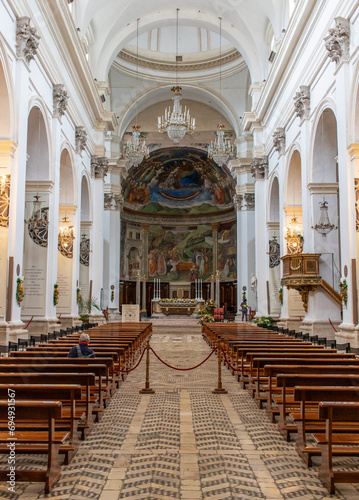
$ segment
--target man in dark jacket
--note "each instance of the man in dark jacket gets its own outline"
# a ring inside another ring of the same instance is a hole
[[[67,357],[69,358],[73,358],[88,357],[95,358],[95,354],[93,350],[88,347],[88,346],[90,339],[89,335],[83,332],[80,336],[78,345],[72,347]]]
[[[247,321],[248,308],[246,300],[243,300],[241,304],[240,304],[242,315],[242,321]]]

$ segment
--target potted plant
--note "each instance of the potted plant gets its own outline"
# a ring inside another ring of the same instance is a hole
[[[78,305],[79,317],[83,324],[88,323],[89,323],[89,318],[92,311],[92,309],[97,309],[95,310],[102,311],[101,310],[97,302],[97,298],[89,297],[85,300],[82,296],[78,302]]]

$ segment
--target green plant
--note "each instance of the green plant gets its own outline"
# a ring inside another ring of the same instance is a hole
[[[274,322],[273,318],[269,316],[268,317],[264,316],[262,316],[258,322],[261,324],[270,325],[272,325]]]
[[[92,309],[97,309],[95,310],[101,311],[100,307],[97,302],[97,299],[92,297],[87,297],[89,298],[85,299],[81,296],[81,298],[78,302],[78,306],[79,316],[80,320],[84,323],[88,323],[90,314],[92,313]]]
[[[258,324],[260,322],[259,318],[254,318],[252,321],[253,324]]]

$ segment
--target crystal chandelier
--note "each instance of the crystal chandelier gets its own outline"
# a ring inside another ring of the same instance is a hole
[[[136,78],[136,124],[132,128],[132,142],[128,141],[126,146],[124,148],[124,152],[128,159],[131,166],[137,167],[143,160],[149,156],[148,148],[145,143],[145,141],[140,145],[140,125],[137,124],[138,112],[138,101],[137,97],[138,93],[138,74],[139,48],[138,43],[139,21],[139,17],[137,20],[137,32],[136,37],[137,41]]]
[[[234,150],[233,145],[230,144],[229,140],[224,140],[224,125],[220,123],[217,126],[217,138],[213,143],[213,140],[208,148],[208,157],[214,160],[218,166],[221,166],[234,157]],[[222,60],[222,18],[219,18],[220,22],[220,56],[219,60],[220,66],[220,101],[222,101],[222,90],[221,78],[222,72],[221,68]]]
[[[74,232],[74,227],[69,225],[68,217],[66,216],[62,218],[62,224],[64,225],[60,226],[58,237],[58,249],[65,257],[72,258],[73,254],[73,240],[75,239]]]
[[[165,115],[161,117],[158,117],[158,129],[160,133],[167,133],[169,138],[176,144],[183,139],[186,134],[192,134],[195,129],[195,119],[190,117],[189,109],[185,108],[183,113],[181,103],[182,96],[180,92],[182,90],[178,83],[178,16],[179,10],[177,7],[176,16],[176,85],[170,90],[174,93],[172,97],[173,103],[173,109],[171,113],[171,106],[165,109]]]
[[[126,146],[124,148],[125,153],[128,158],[131,165],[137,167],[143,160],[149,156],[148,148],[145,143],[145,141],[140,145],[140,125],[135,125],[131,128],[133,129],[132,134],[132,142],[128,141]]]
[[[290,224],[287,226],[286,231],[285,239],[287,240],[287,252],[290,256],[292,254],[303,253],[303,232],[301,228],[298,223],[297,217],[294,216],[291,220]]]
[[[28,224],[28,229],[30,236],[36,243],[42,246],[47,246],[48,232],[48,226],[49,224],[47,216],[47,208],[42,209],[41,207],[42,201],[39,201],[41,197],[37,194],[38,195],[34,195],[33,207],[31,215],[29,219],[24,222]]]
[[[234,150],[233,145],[230,144],[229,140],[224,140],[224,126],[220,123],[217,127],[217,138],[213,143],[213,140],[208,148],[208,157],[214,160],[219,167],[226,163],[229,159],[234,157]]]
[[[337,229],[337,225],[336,227],[335,224],[331,224],[328,214],[328,203],[323,197],[323,202],[320,202],[320,214],[319,223],[314,226],[313,228],[324,237],[330,232],[334,229]]]

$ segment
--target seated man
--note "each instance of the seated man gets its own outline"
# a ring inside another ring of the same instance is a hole
[[[88,357],[95,358],[95,354],[93,350],[88,347],[88,346],[90,339],[89,335],[83,332],[80,336],[78,345],[72,347],[67,357],[70,358],[75,358]]]

